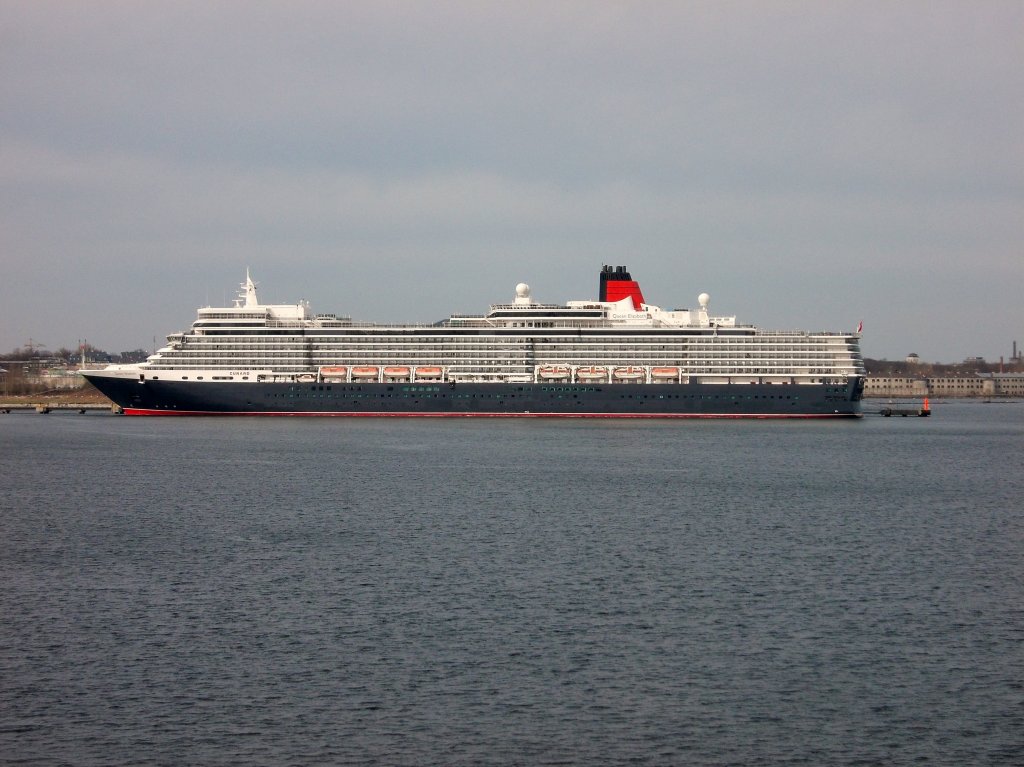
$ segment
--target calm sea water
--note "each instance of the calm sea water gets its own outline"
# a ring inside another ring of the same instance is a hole
[[[955,765],[1024,763],[1024,404],[938,404],[932,419],[868,417],[859,422],[627,422],[516,420],[148,419],[69,414],[0,416],[0,761],[5,764],[320,764]]]

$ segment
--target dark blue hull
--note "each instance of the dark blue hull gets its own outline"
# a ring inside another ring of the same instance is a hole
[[[444,416],[567,417],[762,418],[860,417],[863,378],[852,378],[846,385],[744,384],[597,384],[485,383],[361,384],[138,381],[87,375],[92,383],[130,415]]]

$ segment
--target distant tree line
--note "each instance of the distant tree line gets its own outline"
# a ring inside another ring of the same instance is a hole
[[[86,361],[92,363],[120,363],[143,362],[152,352],[142,349],[123,351],[118,354],[111,353],[86,343],[81,347],[74,350],[62,347],[54,352],[37,345],[29,345],[17,348],[7,354],[0,354],[0,362],[11,362],[18,361],[27,362],[37,367],[44,367],[50,365],[66,365],[80,363],[84,349]]]

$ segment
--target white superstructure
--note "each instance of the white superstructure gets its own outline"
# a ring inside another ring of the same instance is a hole
[[[107,375],[150,379],[204,381],[354,381],[541,382],[545,381],[742,384],[839,384],[864,373],[858,333],[768,331],[737,323],[735,317],[711,315],[707,293],[699,295],[697,310],[666,310],[643,301],[638,290],[617,300],[545,304],[534,301],[526,284],[517,285],[512,303],[492,305],[484,315],[455,315],[436,325],[395,325],[360,323],[330,314],[313,314],[306,303],[269,305],[259,303],[255,284],[248,274],[233,307],[201,308],[190,330],[169,335],[167,344],[141,365],[110,366]]]

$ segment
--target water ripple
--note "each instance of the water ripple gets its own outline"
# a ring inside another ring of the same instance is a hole
[[[528,765],[906,765],[1017,764],[1024,747],[1024,600],[1019,573],[1024,556],[1023,479],[1005,466],[1024,434],[1021,410],[947,406],[925,422],[881,418],[852,424],[718,423],[680,424],[343,422],[10,416],[0,422],[2,625],[0,629],[0,754],[7,765],[233,764]]]

